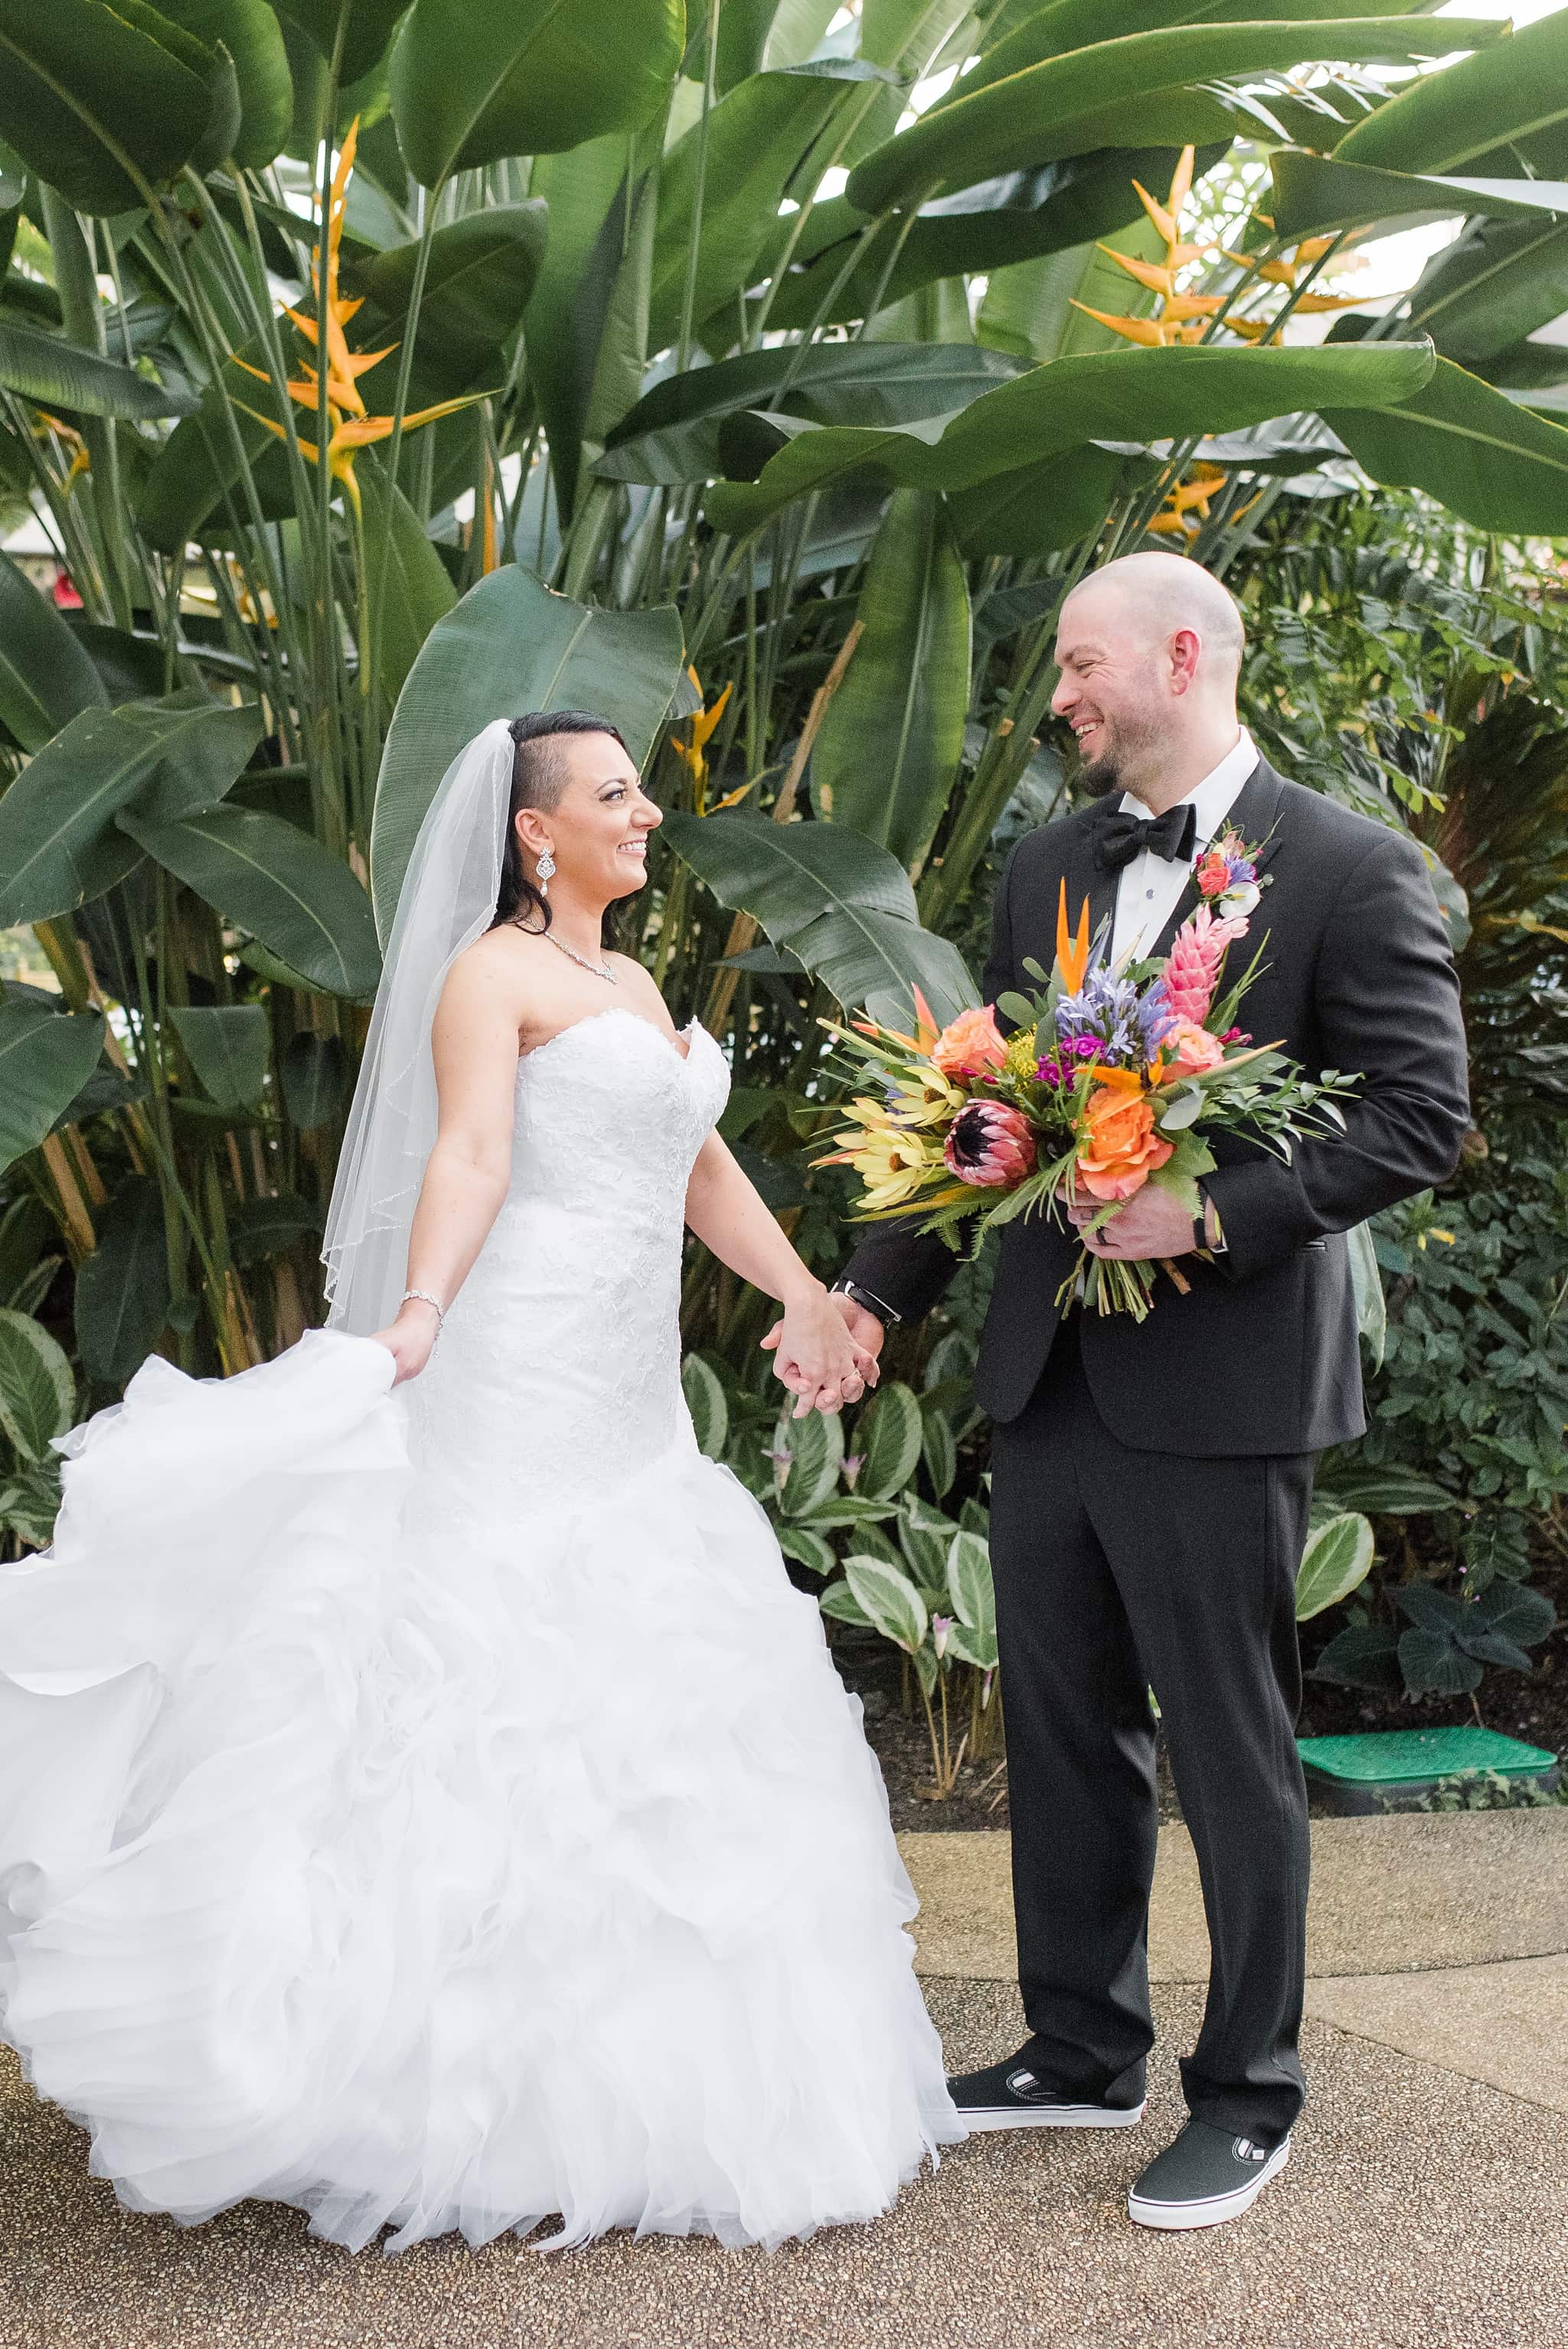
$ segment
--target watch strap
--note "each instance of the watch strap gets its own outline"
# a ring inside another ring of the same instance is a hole
[[[883,1300],[847,1276],[841,1276],[831,1286],[830,1293],[843,1293],[868,1310],[886,1327],[898,1323],[903,1317]]]

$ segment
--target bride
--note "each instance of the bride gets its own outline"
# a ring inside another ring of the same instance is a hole
[[[294,2203],[334,2242],[394,2250],[455,2229],[475,2244],[559,2217],[553,2245],[622,2228],[767,2244],[882,2212],[928,2153],[961,2136],[903,1930],[916,1905],[892,1838],[882,1781],[808,1597],[792,1588],[764,1510],[732,1472],[700,1453],[681,1391],[678,1319],[683,1223],[785,1309],[778,1358],[800,1416],[855,1398],[876,1372],[715,1131],[729,1086],[722,1050],[695,1020],[677,1036],[650,977],[599,943],[603,909],[643,886],[647,834],[661,821],[613,726],[565,712],[490,725],[449,769],[420,833],[400,900],[327,1225],[330,1328],[232,1380],[194,1381],[154,1356],[113,1407],[66,1438],[65,1499],[52,1554],[0,1573],[0,1969],[5,2030],[36,2088],[92,2132],[91,2166],[129,2206],[194,2223],[246,2196]]]

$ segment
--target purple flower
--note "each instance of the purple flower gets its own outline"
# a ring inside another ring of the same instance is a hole
[[[1065,1081],[1064,1071],[1057,1061],[1049,1059],[1042,1059],[1037,1064],[1037,1077],[1041,1083],[1059,1088]]]
[[[1150,987],[1139,999],[1134,1015],[1136,1027],[1145,1061],[1151,1061],[1161,1045],[1178,1023],[1161,984],[1156,983]]]
[[[1078,993],[1058,1001],[1056,1017],[1062,1058],[1101,1058],[1111,1065],[1145,1065],[1171,1024],[1168,1008],[1152,987],[1142,990],[1128,977],[1117,977],[1101,963],[1088,971]]]

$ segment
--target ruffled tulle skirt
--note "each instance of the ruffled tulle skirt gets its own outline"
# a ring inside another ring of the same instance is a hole
[[[882,1780],[825,1648],[815,1605],[789,1585],[766,1515],[736,1477],[698,1453],[687,1423],[669,1452],[620,1482],[611,1462],[583,1463],[581,1491],[503,1521],[474,1497],[447,1530],[425,1510],[388,1353],[369,1340],[315,1332],[279,1361],[227,1381],[191,1381],[157,1359],[77,1438],[54,1556],[0,1573],[0,1917],[5,2029],[37,2088],[92,2132],[91,2165],[129,2206],[195,2222],[247,2196],[299,2205],[317,2233],[356,2249],[391,2228],[388,2250],[455,2229],[474,2243],[558,2218],[551,2241],[575,2244],[614,2227],[768,2243],[880,2213],[934,2148],[960,2136],[903,1930],[916,1905],[891,1833]]]

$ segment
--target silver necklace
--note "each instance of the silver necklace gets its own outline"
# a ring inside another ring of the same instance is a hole
[[[548,932],[540,932],[549,942],[594,975],[614,984],[618,984],[615,973],[607,964],[596,964]]]

